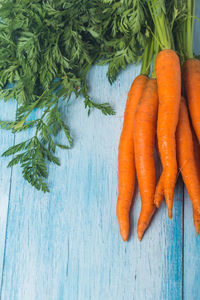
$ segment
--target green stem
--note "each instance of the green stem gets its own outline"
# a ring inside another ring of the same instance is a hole
[[[47,91],[46,89],[42,94],[38,99],[38,100],[33,103],[32,108],[25,116],[22,120],[17,123],[14,127],[15,130],[19,130],[22,126],[23,127],[24,124],[28,116],[30,115],[34,108],[35,108],[42,98]]]
[[[157,34],[160,44],[162,50],[167,49],[174,49],[174,43],[172,33],[170,29],[169,23],[166,15],[163,8],[158,6],[160,5],[158,0],[149,0],[148,3],[149,8],[155,27],[156,32],[157,30]]]
[[[141,70],[140,74],[148,76],[150,72],[151,63],[153,54],[153,39],[149,39],[149,40],[145,48],[143,57],[142,62]]]
[[[196,4],[195,0],[193,0],[192,3],[192,28],[191,26],[192,34],[192,44],[193,46],[193,42],[194,30],[194,23],[195,9],[195,2]]]
[[[160,49],[160,46],[158,42],[157,43],[157,39],[155,39],[154,44],[154,52],[153,61],[153,65],[152,78],[156,78],[155,66],[156,64],[156,59]],[[156,32],[156,36],[157,38],[157,34]]]
[[[48,112],[49,112],[51,108],[55,103],[57,101],[58,104],[58,99],[54,99],[56,100],[52,102],[49,106],[44,112],[39,120],[37,128],[35,133],[35,137],[37,137],[38,133],[39,129],[40,131],[40,125],[42,121],[43,123],[43,120]]]
[[[181,21],[175,28],[174,30],[174,34],[176,42],[176,49],[178,53],[180,61],[181,66],[183,65],[186,59],[187,40],[186,38],[187,26],[186,26],[187,24],[185,14],[185,9],[186,1],[188,0],[179,0],[178,4],[176,1],[175,5],[175,9],[178,11],[180,11]],[[183,21],[184,19],[184,23]]]
[[[194,0],[187,0],[187,14],[186,31],[186,55],[187,59],[193,58],[193,40],[194,22],[194,14],[195,4]]]
[[[182,10],[186,4],[186,17],[184,22],[182,28],[177,28],[176,31],[177,50],[178,50],[181,61],[183,63],[188,59],[192,59],[193,57],[193,44],[194,24],[195,3],[195,0],[184,0],[186,1],[181,1],[180,6]]]

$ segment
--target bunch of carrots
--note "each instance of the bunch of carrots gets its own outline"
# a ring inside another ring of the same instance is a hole
[[[194,9],[195,0],[185,0],[186,17],[182,23],[182,30],[174,31],[170,26],[164,9],[157,13],[157,6],[158,0],[149,0],[148,5],[154,27],[154,31],[145,48],[140,75],[136,77],[132,84],[128,96],[124,116],[123,127],[119,144],[118,167],[118,185],[117,216],[122,240],[127,241],[129,234],[129,214],[135,187],[135,176],[137,176],[141,200],[141,210],[137,227],[138,240],[141,240],[157,208],[159,208],[164,198],[168,209],[168,217],[172,219],[174,192],[178,174],[181,174],[193,206],[193,216],[195,229],[198,237],[200,229],[200,61],[193,56],[193,48]],[[157,183],[156,181],[156,170],[154,154],[156,148],[162,164],[162,172]],[[149,76],[152,59],[153,59],[153,69],[151,77]]]

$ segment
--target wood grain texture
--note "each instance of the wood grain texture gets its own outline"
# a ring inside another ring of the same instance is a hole
[[[0,178],[0,282],[2,282],[2,272],[4,264],[4,252],[6,240],[6,228],[8,211],[11,180],[12,170],[7,168],[6,167],[10,159],[3,158],[5,159],[0,158],[0,171],[1,169]],[[15,118],[16,106],[12,101],[9,103],[0,102],[0,120],[11,120]],[[1,147],[0,154],[1,154],[10,146],[14,145],[14,135],[6,131],[1,130],[0,135],[0,143]]]
[[[80,100],[71,101],[66,116],[75,140],[74,148],[69,151],[60,151],[62,167],[50,166],[49,185],[51,190],[51,194],[44,194],[36,191],[23,181],[19,167],[13,169],[7,230],[7,238],[1,295],[1,300],[90,300],[114,300],[126,300],[157,299],[161,300],[182,299],[182,183],[178,183],[173,215],[173,222],[168,220],[166,207],[164,203],[154,218],[150,228],[145,235],[141,243],[137,240],[136,229],[140,208],[140,198],[137,192],[131,214],[131,239],[126,243],[122,242],[119,233],[116,215],[117,183],[117,158],[119,137],[121,131],[126,98],[131,83],[139,71],[139,67],[130,66],[126,71],[122,72],[113,86],[109,86],[106,76],[106,67],[94,67],[89,74],[89,84],[91,88],[91,95],[101,102],[109,101],[114,107],[116,111],[116,116],[110,117],[103,116],[100,112],[94,111],[89,118]],[[16,136],[16,143],[24,139],[28,133],[24,133]],[[64,142],[64,136],[59,136],[58,140]]]
[[[200,287],[199,283],[200,279],[200,271],[199,273],[200,265],[200,248],[199,237],[197,238],[193,222],[192,205],[187,192],[185,188],[185,194],[184,217],[184,264],[183,268],[184,278],[184,288],[183,292],[185,300],[194,299],[198,299],[200,294]]]

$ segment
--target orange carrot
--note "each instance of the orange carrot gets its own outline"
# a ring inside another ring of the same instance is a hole
[[[163,171],[162,173],[157,184],[155,192],[154,201],[155,204],[157,208],[159,208],[162,202],[164,195],[164,180]]]
[[[192,132],[193,142],[194,148],[194,152],[195,160],[199,175],[200,175],[200,145],[198,141],[198,140],[193,128],[191,128]]]
[[[200,216],[196,211],[193,206],[193,217],[194,225],[197,237],[198,237],[200,230]]]
[[[135,158],[136,170],[141,198],[142,205],[140,215],[138,222],[137,229],[138,239],[141,240],[144,233],[147,228],[154,213],[155,212],[154,197],[156,181],[156,176],[154,156],[155,139],[157,118],[158,104],[157,84],[155,79],[149,79],[145,87],[137,108],[135,118],[134,141]]]
[[[179,165],[182,175],[186,187],[190,192],[189,197],[192,199],[193,194],[197,198],[197,202],[199,202],[198,197],[198,192],[197,187],[199,190],[200,180],[200,146],[197,139],[190,126],[187,110],[186,104],[184,98],[182,98],[180,113],[180,119],[177,128],[176,136],[177,142],[177,154]],[[162,174],[156,188],[155,196],[154,201],[157,207],[161,205],[163,198],[164,194],[163,173]],[[193,205],[193,216],[196,233],[198,234],[200,230],[200,214],[195,210]],[[193,176],[192,180],[190,179],[191,173]],[[185,174],[189,171],[189,175]],[[180,165],[183,164],[183,167]]]
[[[198,174],[197,164],[195,159],[194,148],[193,138],[186,104],[185,100],[182,96],[181,102],[179,120],[177,128],[176,136],[177,148],[177,153],[178,163],[182,176],[184,182],[188,192],[190,198],[194,208],[200,214],[200,182]]]
[[[155,204],[157,208],[159,208],[162,202],[164,195],[164,185],[163,181],[164,179],[163,172],[162,172],[158,181],[156,187],[154,198],[154,204]],[[159,156],[160,159],[160,154],[158,148],[158,140],[156,135],[156,151]]]
[[[198,142],[197,138],[194,132],[195,131],[192,131],[193,135],[194,151],[195,160],[197,168],[198,174],[199,175],[198,177],[200,181],[200,146]],[[199,235],[200,229],[200,216],[194,208],[193,206],[193,217],[194,225],[197,236]]]
[[[118,190],[117,211],[117,215],[119,226],[120,232],[123,240],[125,241],[128,239],[129,229],[129,213],[135,186],[135,171],[134,148],[134,140],[133,136],[134,128],[134,118],[136,110],[137,105],[142,94],[142,92],[148,79],[148,77],[144,75],[139,75],[133,82],[128,95],[124,116],[124,120],[123,127],[120,139],[119,147],[118,162]]]
[[[200,142],[200,61],[196,59],[189,59],[184,63],[183,68],[183,76],[185,89],[187,97],[190,114],[193,126],[199,142]]]
[[[181,79],[180,64],[179,59],[176,53],[172,50],[163,50],[158,54],[156,62],[156,72],[158,87],[159,102],[157,131],[159,152],[160,152],[162,165],[163,169],[164,183],[164,193],[168,209],[168,213],[170,220],[172,217],[172,211],[173,205],[174,191],[176,180],[177,172],[176,149],[175,133],[178,122],[180,101],[181,97]]]

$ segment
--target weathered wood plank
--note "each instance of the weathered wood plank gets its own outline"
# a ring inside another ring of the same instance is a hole
[[[200,266],[200,257],[199,255],[200,251],[200,247],[199,236],[197,239],[193,221],[192,206],[187,192],[185,188],[184,221],[184,264],[183,268],[184,278],[184,288],[183,292],[185,300],[190,299],[198,299],[200,294],[200,287],[199,282],[200,278],[200,274],[199,270]]]
[[[1,171],[0,176],[0,282],[2,282],[2,276],[4,261],[4,252],[6,240],[6,233],[7,215],[9,203],[10,186],[11,176],[11,169],[6,168],[8,163],[8,159],[4,158],[0,158],[0,167]],[[11,120],[15,117],[16,105],[12,102],[8,103],[0,102],[0,120]],[[6,131],[0,130],[0,146],[1,144],[0,154],[2,154],[8,147],[13,145],[14,141],[14,135],[11,133]]]
[[[96,95],[96,99],[103,102],[108,100],[115,107],[117,114],[112,117],[106,117],[95,111],[88,118],[81,102],[71,103],[66,117],[71,127],[75,142],[73,150],[66,152],[60,151],[62,166],[58,167],[50,167],[50,174],[49,181],[51,193],[45,195],[35,191],[23,180],[18,168],[13,168],[13,173],[8,223],[7,242],[2,292],[2,300],[12,299],[17,300],[47,300],[59,300],[68,299],[72,300],[105,299],[127,300],[156,299],[164,300],[182,299],[182,187],[180,183],[177,189],[173,221],[168,221],[167,210],[164,203],[152,222],[151,226],[141,243],[137,241],[136,228],[140,207],[140,200],[138,193],[131,213],[132,227],[131,238],[127,243],[123,243],[119,234],[115,211],[117,192],[117,154],[119,137],[122,125],[126,96],[131,83],[134,78],[139,72],[139,67],[132,66],[122,73],[113,86],[109,85],[105,76],[107,67],[94,67],[89,76],[89,82],[91,86],[91,95]],[[64,142],[64,137],[60,137],[60,141]],[[18,136],[15,142],[20,142]]]

